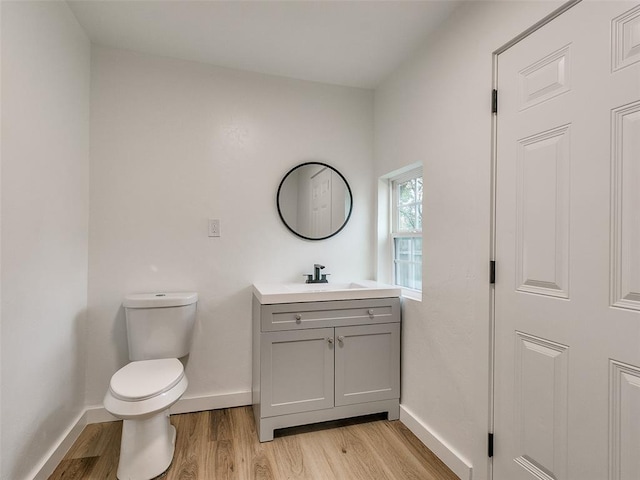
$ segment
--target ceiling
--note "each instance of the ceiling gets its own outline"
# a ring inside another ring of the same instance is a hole
[[[374,88],[420,46],[428,35],[461,3],[453,0],[439,1],[362,0],[228,1],[206,0],[141,1],[137,0],[112,1],[68,0],[69,5],[93,43],[145,53],[197,61],[225,67],[340,85],[368,88]]]

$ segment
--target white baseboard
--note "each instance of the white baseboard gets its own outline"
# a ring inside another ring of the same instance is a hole
[[[170,410],[170,414],[177,414],[211,410],[235,407],[243,406],[252,404],[252,396],[251,391],[238,392],[223,394],[189,397],[180,399]]]
[[[181,398],[178,402],[171,407],[170,414],[178,414],[218,409],[250,405],[252,402],[251,391],[244,391],[222,394],[216,394],[186,397]],[[112,415],[102,406],[87,407],[86,413],[87,415],[87,424],[115,421],[119,420]]]
[[[400,409],[400,421],[410,430],[437,456],[462,480],[472,480],[473,469],[471,464],[427,425],[423,422],[405,407],[401,404]]]
[[[47,480],[76,440],[86,425],[119,420],[100,406],[93,407],[87,407],[61,436],[56,446],[49,451],[39,466],[35,467],[27,478],[35,480]],[[251,391],[211,395],[182,398],[171,408],[170,413],[175,414],[242,406],[251,404]]]
[[[34,480],[47,480],[56,468],[76,440],[80,435],[87,423],[86,416],[86,411],[83,411],[61,436],[56,444],[47,454],[37,467],[35,467],[27,478],[31,478]]]

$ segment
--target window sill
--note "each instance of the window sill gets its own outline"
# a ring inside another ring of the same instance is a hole
[[[415,301],[421,302],[422,300],[422,291],[418,290],[409,289],[404,287],[401,287],[402,291],[402,297],[405,298]]]

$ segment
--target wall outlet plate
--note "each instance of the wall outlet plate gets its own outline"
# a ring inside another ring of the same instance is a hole
[[[211,237],[220,237],[220,220],[218,219],[209,219],[208,224],[208,236]]]

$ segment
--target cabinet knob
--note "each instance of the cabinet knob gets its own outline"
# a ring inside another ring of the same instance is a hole
[[[342,344],[344,341],[344,336],[338,336],[337,338],[338,342]]]
[[[334,341],[335,340],[331,337],[328,337],[327,340],[328,344],[332,345]]]
[[[368,311],[368,315],[371,317],[375,316],[374,315],[374,311],[373,309],[369,309]]]
[[[301,323],[301,321],[302,315],[300,314],[296,314],[295,317],[296,323]]]

